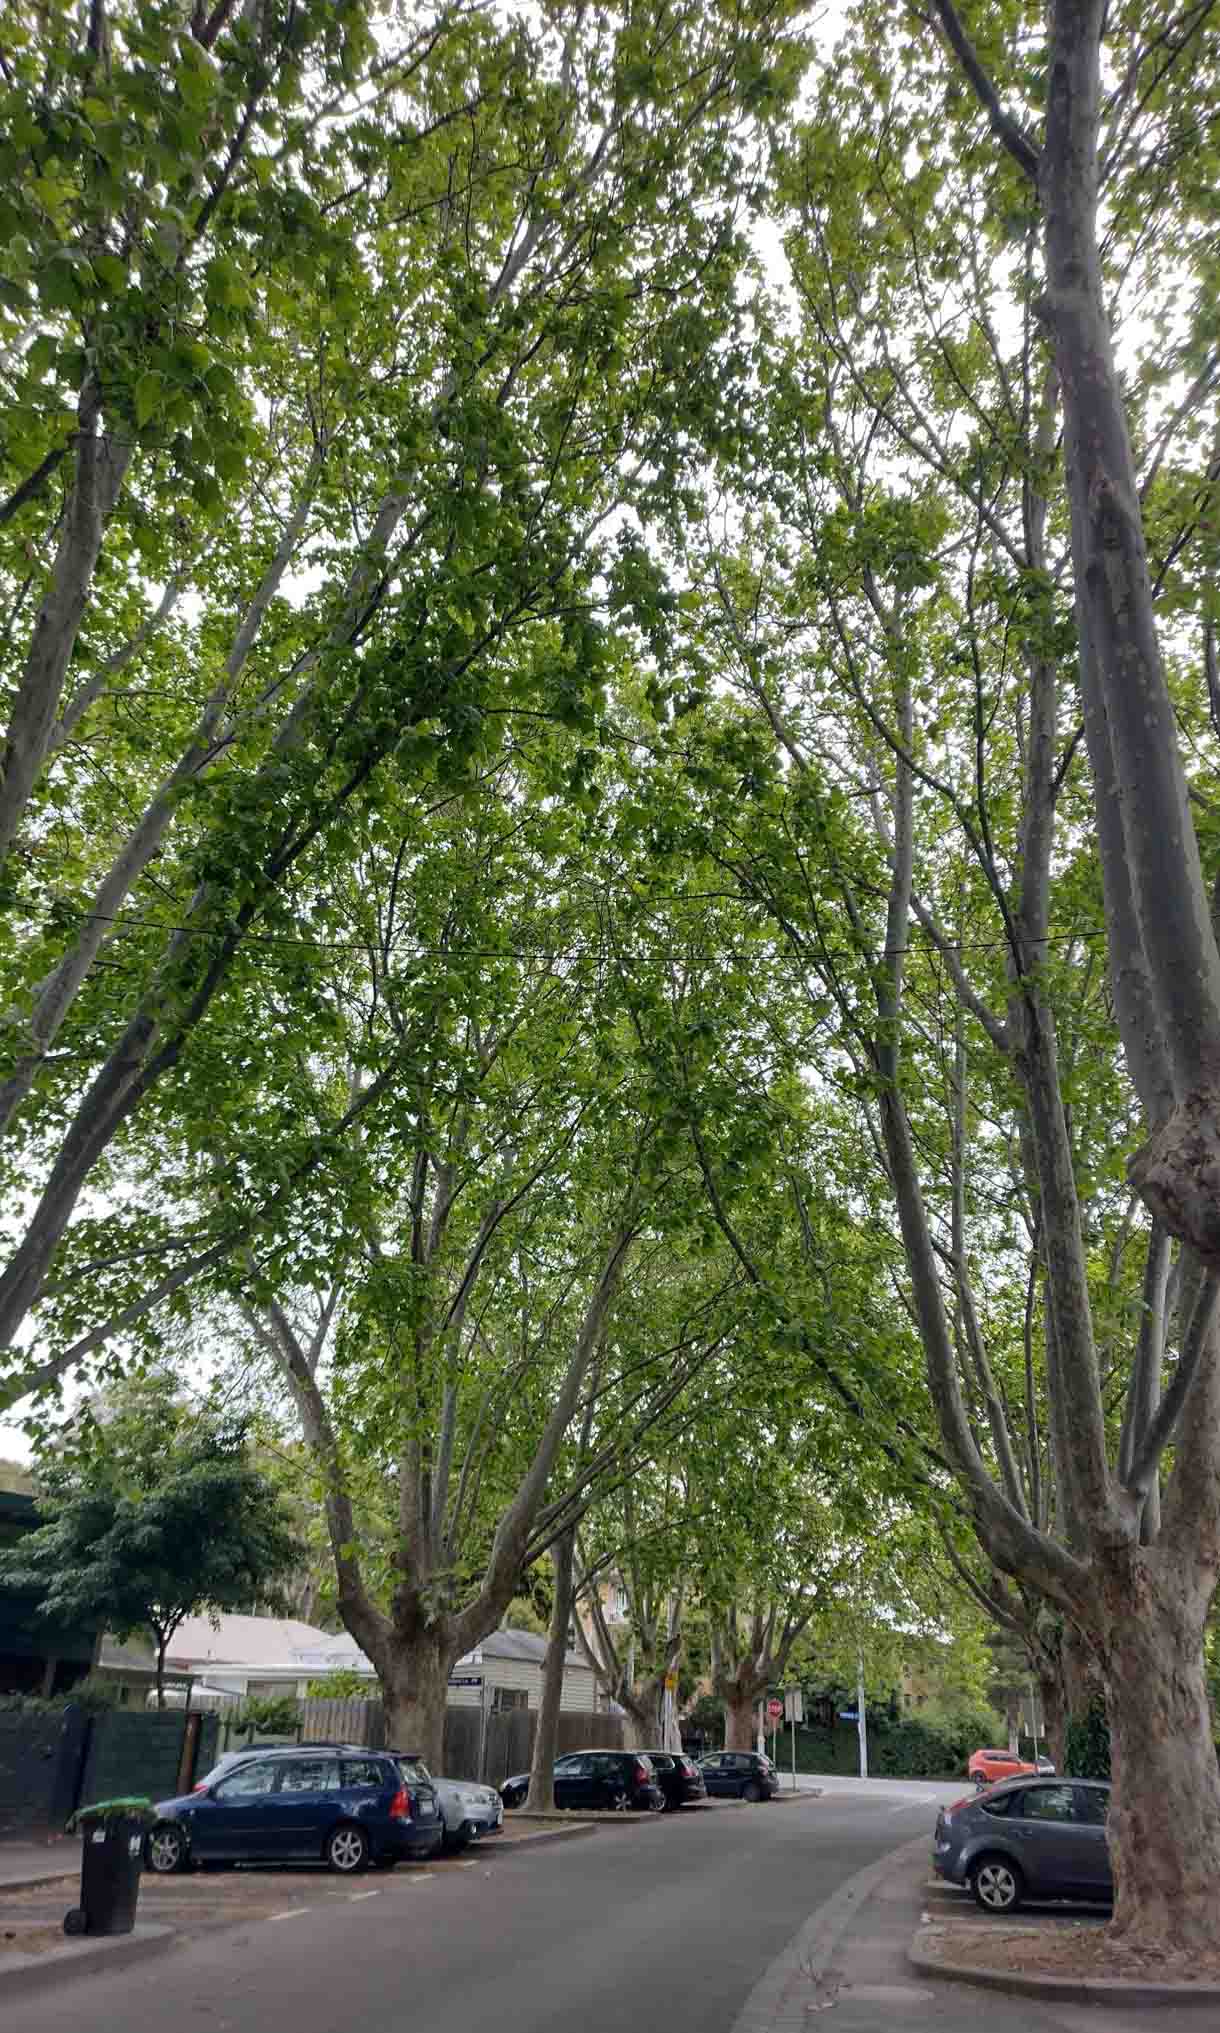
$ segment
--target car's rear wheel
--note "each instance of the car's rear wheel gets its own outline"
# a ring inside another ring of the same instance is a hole
[[[352,1875],[363,1870],[369,1861],[369,1841],[364,1831],[352,1823],[344,1823],[335,1828],[327,1839],[325,1850],[326,1860],[332,1870],[341,1875]]]
[[[154,1827],[146,1839],[145,1851],[147,1867],[156,1874],[167,1874],[186,1870],[189,1854],[188,1845],[183,1831],[172,1823],[166,1823]]]
[[[631,1798],[625,1790],[619,1790],[610,1797],[610,1808],[616,1812],[627,1812],[631,1810]]]
[[[971,1890],[978,1904],[986,1911],[998,1914],[1010,1913],[1020,1905],[1024,1894],[1024,1881],[1018,1866],[1003,1856],[989,1856],[980,1859],[972,1866],[970,1877]]]
[[[762,1797],[761,1789],[756,1781],[751,1780],[744,1785],[742,1791],[742,1798],[751,1803],[759,1803]]]

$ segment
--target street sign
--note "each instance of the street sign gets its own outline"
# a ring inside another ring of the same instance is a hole
[[[767,1715],[770,1721],[775,1722],[781,1719],[784,1714],[784,1705],[782,1701],[772,1697],[767,1703]]]
[[[783,1712],[786,1720],[799,1723],[804,1721],[803,1692],[798,1688],[793,1688],[785,1691],[783,1703]]]
[[[483,1684],[483,1674],[463,1675],[450,1674],[448,1683],[449,1687],[476,1687],[481,1688]]]

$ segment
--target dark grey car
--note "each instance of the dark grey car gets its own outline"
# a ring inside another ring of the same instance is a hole
[[[1007,1780],[941,1811],[935,1826],[933,1869],[950,1883],[969,1886],[980,1906],[993,1913],[1009,1914],[1026,1898],[1073,1898],[1101,1902],[1113,1898],[1113,1887],[1105,1827],[1110,1788],[1106,1782],[1056,1779],[1036,1781],[1024,1777]]]

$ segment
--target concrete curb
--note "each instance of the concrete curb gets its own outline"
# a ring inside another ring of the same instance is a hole
[[[844,1881],[830,1899],[819,1906],[754,1986],[734,2023],[732,2033],[773,2033],[810,2024],[810,2015],[837,2003],[838,1974],[831,1962],[857,1915],[889,1876],[905,1876],[927,1851],[927,1838],[923,1834],[869,1864]]]
[[[718,1798],[686,1803],[675,1813],[664,1814],[652,1811],[615,1812],[595,1810],[555,1810],[551,1813],[531,1815],[529,1819],[569,1826],[569,1814],[577,1814],[582,1826],[589,1829],[654,1824],[671,1825],[692,1814],[710,1809],[739,1809],[810,1801],[824,1797],[820,1788],[805,1791],[781,1793],[770,1800],[756,1803],[738,1799]],[[523,1810],[509,1810],[515,1815]],[[505,1828],[510,1825],[506,1817]]]
[[[68,1979],[105,1973],[169,1950],[178,1938],[175,1928],[151,1923],[136,1926],[132,1934],[66,1942],[63,1948],[41,1954],[0,1959],[0,1988],[6,2001],[16,1995],[27,1994]]]
[[[77,1880],[80,1874],[80,1862],[60,1870],[54,1870],[22,1877],[0,1878],[0,1901],[6,1893],[41,1888]]]
[[[913,1943],[908,1953],[909,1965],[923,1976],[1046,2001],[1076,2004],[1121,2004],[1134,2008],[1176,2006],[1220,2006],[1220,1985],[1167,1983],[1156,1984],[1118,1979],[1092,1979],[1030,1975],[972,1965],[948,1963],[921,1952]]]
[[[583,1820],[577,1823],[517,1836],[483,1836],[469,1846],[466,1855],[471,1859],[477,1855],[492,1855],[509,1851],[520,1851],[596,1833],[593,1823]]]

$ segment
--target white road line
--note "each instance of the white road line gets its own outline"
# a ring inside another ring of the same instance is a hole
[[[379,1890],[370,1890],[360,1893],[349,1895],[349,1902],[353,1903],[369,1899],[380,1896]]]
[[[478,1869],[478,1864],[472,1861],[459,1863],[457,1867],[464,1870]]]
[[[299,1907],[282,1911],[268,1916],[269,1920],[278,1921],[301,1916],[311,1910],[305,1907]]]

